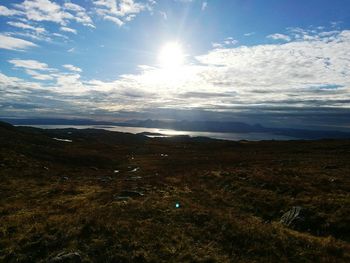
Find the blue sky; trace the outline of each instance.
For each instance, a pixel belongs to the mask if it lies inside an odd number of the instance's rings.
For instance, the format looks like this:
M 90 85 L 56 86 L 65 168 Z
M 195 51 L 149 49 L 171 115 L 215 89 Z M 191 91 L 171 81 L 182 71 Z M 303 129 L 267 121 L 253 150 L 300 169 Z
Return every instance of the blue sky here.
M 253 123 L 258 122 L 268 125 L 336 129 L 349 130 L 350 50 L 350 2 L 346 0 L 325 1 L 317 0 L 300 1 L 256 0 L 206 0 L 80 0 L 62 1 L 40 0 L 0 1 L 0 110 L 0 117 L 74 117 L 115 120 L 138 118 L 233 120 Z M 159 55 L 167 44 L 177 42 L 183 53 L 183 63 L 171 68 L 164 68 L 159 62 Z M 166 59 L 171 60 L 171 54 L 166 54 Z

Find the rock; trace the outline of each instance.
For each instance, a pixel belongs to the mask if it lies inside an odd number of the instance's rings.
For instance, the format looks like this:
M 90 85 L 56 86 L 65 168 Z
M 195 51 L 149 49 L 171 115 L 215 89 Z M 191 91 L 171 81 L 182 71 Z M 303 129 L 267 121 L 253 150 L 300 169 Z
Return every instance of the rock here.
M 68 253 L 66 252 L 62 252 L 47 262 L 52 263 L 78 263 L 82 262 L 80 254 L 77 252 L 72 252 Z
M 296 206 L 294 207 L 282 215 L 280 222 L 281 223 L 289 227 L 292 227 L 301 222 L 299 221 L 304 221 L 304 219 L 302 215 L 303 208 L 299 206 Z
M 72 143 L 73 141 L 68 139 L 58 138 L 51 138 L 54 140 L 64 142 Z
M 282 215 L 280 222 L 288 227 L 298 231 L 306 231 L 314 234 L 315 235 L 319 235 L 323 233 L 326 222 L 324 218 L 310 210 L 304 208 L 299 206 L 295 206 L 287 212 Z
M 133 173 L 138 171 L 138 170 L 141 168 L 137 167 L 135 168 L 130 171 L 129 172 Z

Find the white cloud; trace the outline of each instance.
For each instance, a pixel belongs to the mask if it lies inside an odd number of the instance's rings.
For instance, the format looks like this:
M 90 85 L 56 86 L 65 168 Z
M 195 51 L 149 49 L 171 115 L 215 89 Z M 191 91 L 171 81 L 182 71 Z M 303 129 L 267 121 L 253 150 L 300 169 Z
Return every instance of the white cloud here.
M 9 77 L 4 74 L 0 72 L 0 84 L 6 86 L 15 86 L 18 82 L 22 81 L 18 78 L 14 77 Z
M 167 18 L 167 13 L 163 11 L 159 11 L 160 16 L 165 20 L 167 20 L 168 16 Z
M 269 38 L 275 40 L 280 40 L 287 41 L 287 42 L 291 41 L 291 40 L 290 36 L 284 34 L 276 33 L 277 34 L 272 34 L 267 36 L 267 38 Z
M 153 1 L 148 1 L 148 3 L 142 3 L 138 1 L 134 0 L 97 0 L 93 2 L 96 7 L 96 11 L 97 15 L 101 16 L 104 20 L 108 20 L 113 22 L 119 26 L 123 25 L 126 21 L 130 21 L 139 13 L 148 10 L 152 10 L 152 6 L 157 2 Z
M 34 31 L 39 34 L 41 34 L 45 32 L 46 31 L 45 28 L 39 27 L 35 27 L 31 25 L 26 24 L 21 22 L 16 22 L 10 21 L 6 23 L 10 25 L 11 25 L 11 26 L 23 29 L 28 29 Z
M 47 64 L 29 62 L 17 64 L 38 80 L 48 80 L 52 77 L 52 84 L 48 86 L 36 84 L 38 88 L 54 91 L 58 99 L 76 106 L 83 112 L 85 109 L 114 114 L 118 111 L 136 111 L 141 112 L 150 109 L 180 109 L 202 110 L 208 112 L 242 113 L 264 107 L 270 109 L 274 107 L 281 111 L 286 108 L 297 110 L 307 108 L 316 110 L 322 107 L 337 109 L 349 109 L 350 79 L 350 30 L 344 30 L 330 33 L 326 31 L 308 32 L 298 32 L 301 38 L 295 38 L 290 33 L 291 41 L 287 42 L 250 46 L 222 46 L 192 59 L 193 63 L 185 65 L 175 70 L 166 69 L 150 66 L 139 66 L 139 73 L 123 75 L 113 81 L 91 80 L 82 80 L 78 70 L 69 73 L 55 72 L 51 73 Z M 0 82 L 15 82 L 19 80 L 0 75 Z M 65 69 L 73 70 L 78 67 L 68 64 L 64 64 Z M 233 41 L 233 38 L 228 38 L 223 41 Z M 311 38 L 303 38 L 304 34 Z M 35 87 L 35 82 L 30 84 Z
M 213 42 L 212 45 L 213 48 L 221 48 L 233 46 L 238 44 L 238 40 L 236 40 L 232 37 L 227 37 L 225 40 L 220 43 L 216 42 Z
M 67 27 L 60 27 L 60 30 L 65 32 L 74 33 L 72 34 L 77 34 L 77 30 Z
M 62 11 L 60 5 L 54 2 L 47 0 L 26 0 L 20 4 L 15 4 L 16 7 L 24 12 L 27 18 L 27 19 L 37 21 L 50 21 L 65 25 L 67 24 L 67 20 L 74 19 L 73 15 L 67 12 Z
M 46 63 L 44 63 L 34 60 L 27 60 L 17 59 L 14 59 L 7 61 L 15 66 L 13 67 L 22 68 L 36 70 L 43 70 L 45 71 L 50 70 L 50 69 Z
M 111 14 L 118 16 L 123 17 L 130 14 L 140 13 L 142 11 L 146 8 L 146 5 L 140 3 L 133 0 L 119 0 L 121 1 L 113 0 L 98 0 L 93 2 L 95 5 L 100 6 L 100 10 L 103 12 Z
M 34 79 L 39 80 L 51 80 L 54 78 L 51 75 L 47 74 L 43 74 L 31 69 L 25 69 L 25 72 L 29 75 Z
M 68 39 L 70 38 L 65 35 L 58 33 L 52 33 L 53 36 L 61 38 L 65 40 L 70 40 Z
M 231 45 L 235 45 L 238 44 L 238 40 L 233 39 L 232 37 L 229 37 L 225 39 L 223 43 L 227 46 Z
M 21 3 L 14 5 L 17 10 L 16 11 L 24 15 L 28 20 L 39 21 L 48 21 L 57 23 L 63 26 L 67 26 L 70 21 L 75 21 L 82 24 L 86 26 L 94 27 L 91 19 L 87 14 L 85 9 L 79 5 L 70 3 L 66 3 L 62 6 L 55 2 L 48 0 L 26 0 Z
M 111 16 L 107 15 L 103 17 L 104 20 L 108 20 L 113 22 L 114 23 L 119 26 L 122 26 L 124 23 L 122 20 L 116 17 Z
M 221 43 L 213 42 L 212 45 L 213 48 L 222 48 L 224 45 Z
M 63 67 L 71 71 L 79 72 L 83 72 L 82 71 L 80 68 L 70 64 L 66 64 L 64 65 L 63 66 Z
M 249 33 L 245 33 L 244 36 L 248 37 L 253 35 L 256 33 L 254 32 L 247 32 Z
M 0 6 L 0 16 L 10 16 L 19 15 L 23 13 L 17 10 L 9 9 L 8 8 L 4 6 Z
M 207 8 L 208 4 L 205 0 L 202 4 L 201 9 L 203 11 Z
M 85 10 L 86 9 L 78 5 L 73 3 L 67 2 L 68 3 L 64 3 L 64 7 L 68 10 L 71 10 L 77 12 L 82 12 L 80 11 L 84 12 Z
M 22 51 L 32 47 L 37 47 L 37 45 L 29 41 L 13 37 L 0 34 L 0 48 L 4 49 Z
M 51 42 L 52 40 L 52 38 L 45 33 L 41 34 L 41 33 L 32 32 L 28 32 L 24 31 L 25 32 L 21 32 L 13 31 L 15 32 L 11 32 L 5 33 L 9 36 L 19 37 L 30 38 L 34 40 L 41 41 Z

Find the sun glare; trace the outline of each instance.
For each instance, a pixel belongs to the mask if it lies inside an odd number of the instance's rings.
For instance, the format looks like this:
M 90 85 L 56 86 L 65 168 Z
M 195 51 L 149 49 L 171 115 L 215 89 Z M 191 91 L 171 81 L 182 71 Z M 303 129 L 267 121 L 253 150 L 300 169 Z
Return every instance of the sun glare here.
M 161 67 L 167 69 L 175 69 L 181 67 L 184 63 L 184 54 L 182 48 L 180 44 L 176 42 L 170 42 L 163 46 L 160 52 L 158 57 L 159 61 Z

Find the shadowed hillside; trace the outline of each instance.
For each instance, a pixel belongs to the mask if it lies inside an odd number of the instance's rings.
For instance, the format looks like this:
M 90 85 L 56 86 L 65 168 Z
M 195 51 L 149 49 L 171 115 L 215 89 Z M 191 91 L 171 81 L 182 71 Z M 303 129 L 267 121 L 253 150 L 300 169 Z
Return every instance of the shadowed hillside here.
M 350 140 L 232 142 L 190 137 L 150 138 L 144 136 L 98 130 L 44 130 L 26 127 L 14 127 L 5 123 L 0 124 L 0 262 L 350 262 Z

